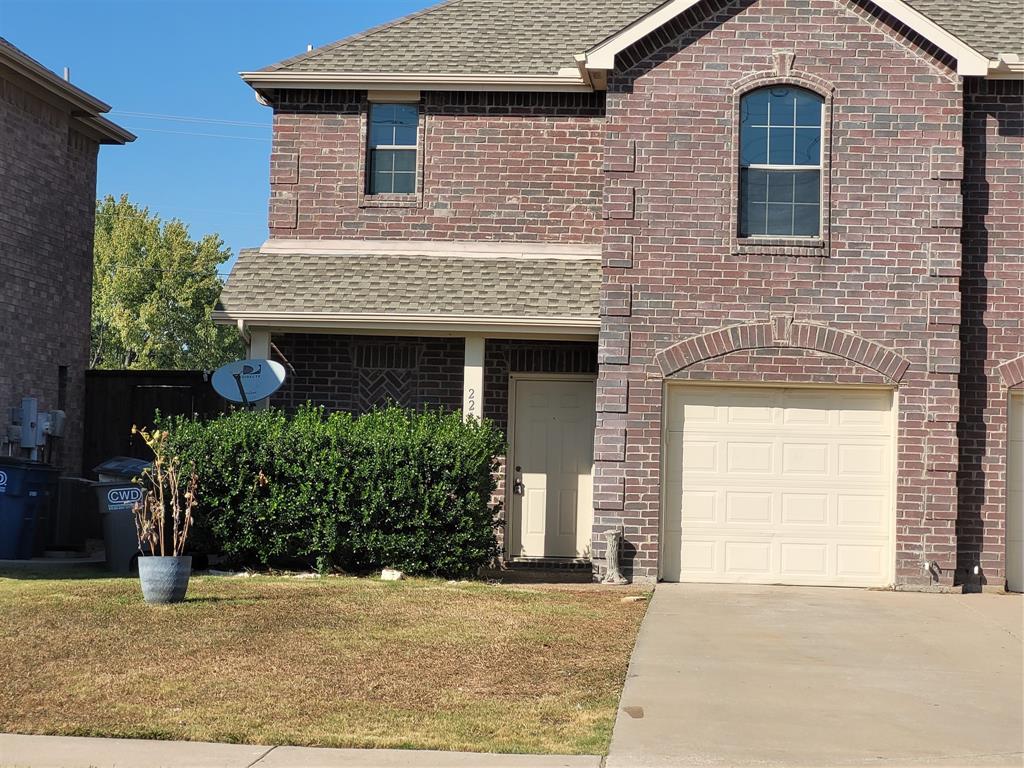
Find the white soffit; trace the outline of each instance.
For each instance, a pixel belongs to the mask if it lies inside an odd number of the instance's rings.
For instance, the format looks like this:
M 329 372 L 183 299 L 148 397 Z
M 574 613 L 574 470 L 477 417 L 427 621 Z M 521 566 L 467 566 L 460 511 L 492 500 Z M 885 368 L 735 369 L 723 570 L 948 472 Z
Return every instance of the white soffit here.
M 901 0 L 871 0 L 877 7 L 889 14 L 957 60 L 959 74 L 967 76 L 984 76 L 989 73 L 990 65 L 989 59 Z M 669 0 L 671 1 L 633 23 L 582 55 L 589 70 L 614 70 L 617 54 L 658 29 L 697 4 L 701 0 Z

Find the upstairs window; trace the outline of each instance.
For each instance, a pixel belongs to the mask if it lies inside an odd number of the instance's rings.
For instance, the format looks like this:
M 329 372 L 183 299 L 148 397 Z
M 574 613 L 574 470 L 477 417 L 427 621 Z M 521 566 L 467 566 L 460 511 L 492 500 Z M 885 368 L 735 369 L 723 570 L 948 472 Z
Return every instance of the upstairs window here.
M 394 103 L 371 103 L 369 113 L 367 177 L 367 193 L 371 195 L 386 194 L 414 194 L 417 190 L 417 157 L 419 126 L 419 108 L 417 104 Z
M 808 90 L 790 86 L 769 86 L 746 93 L 740 101 L 740 196 L 738 229 L 740 237 L 816 238 L 822 235 L 822 121 L 824 98 Z

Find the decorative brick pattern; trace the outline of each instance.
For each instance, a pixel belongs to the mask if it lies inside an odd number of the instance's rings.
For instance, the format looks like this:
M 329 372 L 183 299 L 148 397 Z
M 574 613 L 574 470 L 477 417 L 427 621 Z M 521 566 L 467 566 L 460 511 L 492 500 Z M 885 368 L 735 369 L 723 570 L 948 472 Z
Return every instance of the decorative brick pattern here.
M 0 76 L 0 301 L 0 415 L 5 425 L 8 408 L 19 406 L 22 397 L 37 397 L 41 411 L 63 407 L 67 414 L 65 437 L 56 444 L 55 463 L 68 472 L 81 472 L 85 371 L 88 367 L 98 142 L 75 131 L 69 113 L 54 106 L 51 97 L 6 69 Z M 61 403 L 59 382 L 61 365 L 67 368 L 66 389 Z

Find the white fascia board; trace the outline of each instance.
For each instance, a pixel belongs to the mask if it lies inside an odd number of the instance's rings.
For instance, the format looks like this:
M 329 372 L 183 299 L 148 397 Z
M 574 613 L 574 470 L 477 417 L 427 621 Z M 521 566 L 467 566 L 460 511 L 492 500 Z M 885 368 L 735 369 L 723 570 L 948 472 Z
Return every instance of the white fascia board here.
M 267 240 L 259 249 L 261 253 L 344 256 L 361 255 L 416 255 L 459 256 L 467 258 L 494 258 L 588 260 L 597 260 L 601 258 L 602 248 L 600 244 L 576 244 L 488 241 L 439 241 L 351 239 L 305 240 L 281 238 Z
M 514 75 L 418 73 L 396 74 L 346 72 L 240 72 L 242 79 L 254 89 L 318 89 L 428 91 L 447 90 L 470 91 L 530 91 L 589 92 L 593 90 L 575 67 L 552 75 Z
M 600 328 L 600 318 L 532 317 L 445 315 L 380 314 L 358 313 L 235 312 L 227 310 L 214 310 L 213 321 L 222 324 L 238 324 L 243 328 L 258 327 L 301 331 L 310 330 L 333 331 L 390 332 L 420 335 L 435 333 L 450 335 L 475 335 L 514 338 L 525 335 L 597 338 Z
M 983 76 L 989 73 L 989 59 L 901 0 L 871 0 L 877 7 L 889 14 L 942 50 L 957 59 L 958 74 L 968 76 Z M 700 0 L 672 0 L 664 5 L 633 23 L 584 54 L 587 67 L 594 70 L 614 70 L 616 55 L 697 4 Z
M 1013 80 L 1024 79 L 1024 58 L 1019 54 L 1010 54 L 1002 53 L 990 62 L 988 77 L 992 79 L 1009 79 Z

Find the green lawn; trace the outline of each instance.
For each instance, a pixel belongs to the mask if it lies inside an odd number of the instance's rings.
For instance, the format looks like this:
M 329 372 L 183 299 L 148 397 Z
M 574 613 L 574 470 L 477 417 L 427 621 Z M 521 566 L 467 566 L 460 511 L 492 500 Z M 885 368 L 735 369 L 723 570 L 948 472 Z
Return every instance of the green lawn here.
M 359 578 L 308 579 L 196 577 L 191 582 L 187 603 L 174 606 L 145 606 L 136 580 L 98 577 L 51 579 L 10 572 L 0 579 L 0 655 L 4 668 L 0 697 L 0 732 L 129 737 L 348 747 L 394 747 L 480 751 L 602 754 L 606 751 L 629 656 L 646 603 L 621 601 L 624 596 L 643 592 L 592 586 L 520 587 L 422 580 L 389 583 Z

